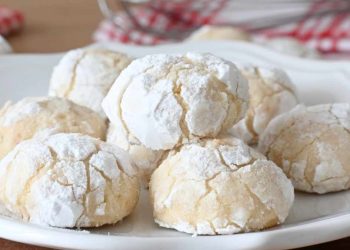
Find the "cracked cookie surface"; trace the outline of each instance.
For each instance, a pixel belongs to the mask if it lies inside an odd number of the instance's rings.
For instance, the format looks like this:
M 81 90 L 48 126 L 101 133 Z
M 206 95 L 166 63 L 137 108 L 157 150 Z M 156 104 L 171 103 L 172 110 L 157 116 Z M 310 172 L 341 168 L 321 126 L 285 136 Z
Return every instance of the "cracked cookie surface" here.
M 276 117 L 270 124 L 262 136 L 259 146 L 259 150 L 281 167 L 287 175 L 292 181 L 296 189 L 303 191 L 317 193 L 324 193 L 350 189 L 350 155 L 347 153 L 350 146 L 350 104 L 338 104 L 326 104 L 308 107 L 300 105 L 289 112 Z
M 248 84 L 234 64 L 209 54 L 188 53 L 181 55 L 170 55 L 166 54 L 150 55 L 133 61 L 120 75 L 104 100 L 102 105 L 113 127 L 116 137 L 115 144 L 125 149 L 134 148 L 129 145 L 140 145 L 149 152 L 152 157 L 162 151 L 171 149 L 189 141 L 204 137 L 211 138 L 227 130 L 244 116 L 247 107 L 248 97 Z M 153 164 L 139 166 L 144 171 L 150 173 L 155 169 Z M 151 158 L 150 163 L 154 162 Z
M 112 124 L 118 129 L 126 131 L 127 135 L 136 137 L 143 145 L 154 150 L 170 149 L 192 138 L 213 137 L 228 129 L 245 114 L 248 98 L 248 84 L 234 64 L 209 54 L 188 53 L 183 55 L 170 55 L 166 54 L 150 55 L 133 61 L 122 73 L 113 85 L 103 102 L 103 107 Z
M 0 111 L 0 159 L 13 149 L 19 142 L 40 134 L 59 132 L 76 133 L 86 134 L 98 138 L 104 139 L 107 130 L 105 122 L 97 113 L 85 107 L 80 106 L 68 100 L 56 97 L 35 97 L 33 98 L 25 98 L 15 104 L 7 103 Z
M 242 74 L 248 79 L 249 87 L 249 95 L 250 97 L 248 110 L 245 116 L 241 121 L 234 125 L 230 132 L 232 134 L 250 144 L 255 144 L 258 142 L 259 136 L 264 130 L 272 119 L 279 114 L 289 111 L 298 104 L 295 87 L 285 72 L 279 69 L 250 66 L 241 66 Z
M 286 218 L 294 199 L 294 191 L 291 183 L 280 169 L 272 162 L 267 160 L 264 156 L 248 146 L 238 139 L 231 137 L 217 139 L 203 140 L 196 143 L 187 144 L 176 150 L 172 151 L 159 167 L 153 173 L 150 184 L 150 191 L 155 221 L 161 226 L 188 233 L 209 235 L 220 234 L 229 234 L 261 230 L 282 223 Z
M 154 169 L 158 167 L 160 163 L 167 154 L 167 151 L 161 150 L 153 150 L 142 145 L 136 138 L 132 138 L 129 142 L 126 138 L 125 134 L 121 134 L 119 130 L 118 132 L 111 123 L 108 129 L 106 142 L 117 145 L 128 152 L 135 165 L 137 168 L 138 175 L 142 183 L 143 187 L 147 188 L 149 183 L 150 177 Z
M 105 115 L 101 106 L 101 102 L 108 92 L 110 88 L 123 69 L 131 62 L 130 58 L 124 54 L 104 49 L 90 49 L 78 49 L 70 51 L 63 57 L 55 68 L 51 76 L 49 94 L 51 96 L 57 96 L 66 98 L 84 106 L 88 107 L 97 112 L 105 118 Z
M 91 137 L 79 134 L 57 134 L 44 138 L 36 138 L 22 142 L 0 162 L 0 200 L 10 212 L 27 222 L 55 227 L 73 228 L 78 227 L 94 227 L 115 223 L 131 213 L 137 202 L 139 194 L 139 184 L 132 165 L 126 152 L 116 147 Z

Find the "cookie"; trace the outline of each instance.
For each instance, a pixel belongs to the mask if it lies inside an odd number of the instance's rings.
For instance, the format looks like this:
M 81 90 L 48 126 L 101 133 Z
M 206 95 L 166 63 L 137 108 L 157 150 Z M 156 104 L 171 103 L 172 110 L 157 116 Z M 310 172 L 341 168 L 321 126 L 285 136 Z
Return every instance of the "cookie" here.
M 50 82 L 49 95 L 66 98 L 80 105 L 85 106 L 97 112 L 102 116 L 106 117 L 101 107 L 101 102 L 108 92 L 110 88 L 123 69 L 131 62 L 130 58 L 124 54 L 104 49 L 75 49 L 65 54 L 53 71 Z
M 243 75 L 248 79 L 249 87 L 249 95 L 250 97 L 248 110 L 244 118 L 230 130 L 231 134 L 243 140 L 249 144 L 255 144 L 259 141 L 259 136 L 274 117 L 280 114 L 288 111 L 295 107 L 298 103 L 298 100 L 295 87 L 288 76 L 283 70 L 272 68 L 267 68 L 247 65 L 240 67 Z
M 259 143 L 259 150 L 283 169 L 286 174 L 292 181 L 297 190 L 314 193 L 325 193 L 349 189 L 350 185 L 350 156 L 348 152 L 350 145 L 350 104 L 340 104 L 325 104 L 308 107 L 300 105 L 289 112 L 281 115 L 273 119 L 263 134 Z
M 156 223 L 163 227 L 175 229 L 182 232 L 201 235 L 229 234 L 262 230 L 282 223 L 286 219 L 294 199 L 294 190 L 292 185 L 281 169 L 276 166 L 272 161 L 268 161 L 264 156 L 248 146 L 238 139 L 229 137 L 202 141 L 195 143 L 187 144 L 172 152 L 154 172 L 151 178 L 150 187 L 151 198 L 153 206 L 153 212 Z
M 105 139 L 107 127 L 104 119 L 97 113 L 85 107 L 80 106 L 68 100 L 56 97 L 38 97 L 34 98 L 25 98 L 14 104 L 8 103 L 0 110 L 0 160 L 19 143 L 24 140 L 43 134 L 50 134 L 60 132 L 80 133 L 89 135 L 98 138 Z
M 126 152 L 116 147 L 89 136 L 78 134 L 56 134 L 43 138 L 34 138 L 21 143 L 3 159 L 0 162 L 0 203 L 3 203 L 10 212 L 24 221 L 41 225 L 66 228 L 96 227 L 108 224 L 116 223 L 132 212 L 138 200 L 139 194 L 139 184 L 132 165 Z

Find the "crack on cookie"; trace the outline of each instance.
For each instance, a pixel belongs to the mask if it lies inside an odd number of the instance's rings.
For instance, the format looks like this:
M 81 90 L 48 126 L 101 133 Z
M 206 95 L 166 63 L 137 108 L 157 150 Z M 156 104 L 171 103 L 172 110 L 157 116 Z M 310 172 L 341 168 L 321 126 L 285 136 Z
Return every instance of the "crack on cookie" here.
M 205 193 L 200 196 L 195 203 L 194 210 L 196 211 L 200 210 L 198 209 L 200 205 L 200 203 L 201 203 L 203 199 L 207 197 L 211 191 L 211 187 L 208 185 L 208 181 L 206 180 L 204 181 L 205 187 Z
M 130 150 L 130 140 L 131 142 L 130 136 L 132 136 L 125 120 L 124 121 L 123 113 L 122 109 L 121 104 L 123 101 L 125 93 L 129 87 L 131 83 L 134 79 L 135 78 L 142 74 L 145 74 L 150 70 L 154 68 L 155 67 L 151 66 L 147 68 L 142 73 L 135 75 L 129 76 L 129 80 L 128 81 L 125 85 L 124 89 L 122 89 L 120 96 L 120 101 L 121 102 L 117 103 L 117 111 L 120 122 L 122 126 L 123 132 L 125 132 L 125 137 L 127 138 L 128 142 L 128 149 L 126 150 Z M 135 137 L 139 142 L 139 139 L 134 136 L 132 137 Z
M 54 167 L 54 165 L 57 161 L 57 154 L 49 147 L 47 148 L 49 149 L 52 159 L 49 165 L 43 164 L 39 165 L 35 170 L 35 171 L 31 176 L 26 182 L 23 189 L 22 193 L 17 196 L 17 199 L 16 206 L 19 206 L 22 211 L 22 217 L 24 213 L 25 214 L 26 220 L 30 221 L 30 217 L 29 213 L 24 204 L 27 197 L 30 192 L 31 185 L 35 182 L 34 181 L 38 179 Z
M 248 129 L 248 134 L 249 132 L 252 138 L 253 139 L 251 139 L 253 143 L 258 140 L 257 139 L 257 138 L 259 135 L 255 130 L 253 127 L 253 125 L 255 114 L 255 110 L 249 108 L 249 109 L 246 114 L 246 116 L 247 117 L 243 118 L 247 129 Z
M 257 194 L 255 194 L 248 184 L 243 181 L 243 178 L 237 178 L 238 181 L 243 184 L 246 189 L 253 199 L 260 203 L 261 206 L 266 208 L 267 210 L 271 211 L 278 222 L 280 222 L 279 216 L 277 216 L 277 211 L 275 211 L 273 207 L 269 206 L 268 204 L 263 202 Z M 252 216 L 251 215 L 247 221 L 249 224 L 249 222 L 252 218 Z M 255 208 L 256 210 L 256 205 Z
M 115 196 L 114 189 L 112 187 L 112 179 L 111 179 L 101 170 L 94 166 L 95 165 L 90 164 L 90 168 L 91 167 L 105 180 L 106 184 L 105 188 L 103 192 L 103 197 L 104 195 L 103 201 L 97 204 L 96 203 L 96 208 L 97 207 L 105 203 L 107 203 L 108 199 L 107 198 L 106 188 L 109 186 L 111 191 L 113 195 L 114 196 Z M 95 187 L 97 188 L 91 190 L 90 193 L 92 193 L 99 189 L 99 187 Z M 122 172 L 120 175 L 120 179 L 122 179 L 123 181 Z
M 105 174 L 103 170 L 101 170 L 92 164 L 90 164 L 90 168 L 91 167 L 101 175 L 106 182 L 108 181 L 109 182 L 113 181 L 110 179 L 112 178 L 110 178 Z
M 213 222 L 209 220 L 210 221 L 207 221 L 211 229 L 214 234 L 218 235 L 218 233 L 214 225 L 213 226 Z
M 114 156 L 114 153 L 113 156 L 115 159 L 116 165 L 119 170 L 121 174 L 120 176 L 122 176 L 124 174 L 130 178 L 134 178 L 133 174 L 126 173 L 128 172 L 124 170 L 122 165 L 120 161 L 117 157 Z
M 173 94 L 178 103 L 181 107 L 182 109 L 182 113 L 180 119 L 180 123 L 179 123 L 182 133 L 180 141 L 182 141 L 185 139 L 183 138 L 185 135 L 185 138 L 190 138 L 191 134 L 188 127 L 186 120 L 186 116 L 189 109 L 187 104 L 181 94 L 182 90 L 182 85 L 181 83 L 177 85 L 177 83 L 176 83 L 178 79 L 177 78 L 175 84 L 174 82 L 173 90 Z
M 250 161 L 244 164 L 238 165 L 238 169 L 237 170 L 241 168 L 242 168 L 253 165 L 254 162 L 258 160 L 258 159 L 252 157 Z
M 58 179 L 50 179 L 55 182 L 56 182 L 60 185 L 66 187 L 73 187 L 73 184 L 69 183 L 64 183 Z M 75 195 L 75 194 L 73 191 L 74 197 Z M 75 198 L 75 200 L 77 200 L 76 197 Z M 72 190 L 74 191 L 74 189 Z
M 82 219 L 85 215 L 86 216 L 88 217 L 87 204 L 87 197 L 91 191 L 91 186 L 90 168 L 89 170 L 90 165 L 90 161 L 96 152 L 95 152 L 91 154 L 85 159 L 83 161 L 85 167 L 85 171 L 87 179 L 86 186 L 86 191 L 83 195 L 82 199 L 83 211 L 76 221 L 76 224 L 85 224 L 84 220 L 83 222 Z
M 168 156 L 170 152 L 170 150 L 165 150 L 167 151 L 164 151 L 160 154 L 162 154 L 160 158 L 159 156 L 159 158 L 155 164 L 155 168 L 153 169 L 155 169 L 161 165 L 165 159 L 167 159 Z
M 293 168 L 292 165 L 299 156 L 301 154 L 308 148 L 312 146 L 315 143 L 320 141 L 324 134 L 325 135 L 328 131 L 328 129 L 326 129 L 326 130 L 317 136 L 311 141 L 305 145 L 297 152 L 291 157 L 289 158 L 294 159 L 288 164 L 290 164 L 289 171 L 285 174 L 287 174 L 287 176 L 291 177 L 294 179 L 295 177 L 291 175 L 291 172 Z M 313 180 L 314 176 L 313 174 L 311 181 L 307 175 L 307 170 L 311 167 L 309 163 L 308 165 L 308 161 L 309 157 L 307 155 L 306 166 L 304 170 L 304 179 L 313 191 L 314 185 Z M 326 126 L 329 128 L 329 125 Z
M 328 182 L 326 181 L 337 179 L 341 179 L 345 177 L 348 178 L 349 182 L 350 180 L 350 178 L 347 176 L 332 176 L 334 177 L 329 177 L 320 181 L 319 181 L 316 183 L 314 184 L 317 185 L 319 183 Z M 344 187 L 345 189 L 345 186 Z
M 226 163 L 219 149 L 215 149 L 215 152 L 219 159 L 221 164 L 223 165 L 232 171 L 236 171 L 238 168 L 238 166 L 234 164 L 233 164 L 236 168 L 237 169 L 233 169 L 230 165 Z
M 251 160 L 250 158 L 249 162 L 242 164 L 231 164 L 237 168 L 235 169 L 234 169 L 228 164 L 227 164 L 222 155 L 221 151 L 219 149 L 215 149 L 215 151 L 217 154 L 221 163 L 229 169 L 230 169 L 230 172 L 235 172 L 244 167 L 252 165 L 257 159 L 253 157 L 252 158 L 251 151 L 249 151 L 249 155 L 251 156 Z M 239 147 L 239 145 L 231 145 L 231 147 Z
M 84 51 L 79 58 L 78 58 L 73 66 L 72 73 L 71 81 L 69 83 L 68 87 L 64 92 L 62 96 L 65 97 L 69 97 L 70 93 L 72 92 L 75 87 L 76 83 L 76 80 L 77 68 L 80 63 L 87 54 L 87 53 L 88 52 Z
M 219 172 L 212 176 L 212 177 L 205 180 L 204 180 L 205 189 L 206 189 L 204 194 L 199 197 L 195 204 L 195 211 L 198 211 L 198 207 L 200 206 L 201 201 L 209 195 L 214 189 L 210 186 L 210 182 L 216 178 L 217 176 L 221 174 L 221 172 Z M 196 182 L 204 182 L 192 179 L 188 179 L 188 180 Z
M 225 219 L 230 223 L 228 223 L 222 228 L 226 228 L 231 225 L 239 229 L 239 231 L 243 231 L 243 228 L 236 223 L 232 221 L 229 215 L 230 212 L 227 212 L 225 208 L 225 216 L 226 214 Z M 215 197 L 218 204 L 223 204 L 223 203 L 220 198 L 220 195 L 216 189 L 210 186 L 213 192 L 215 193 Z M 208 184 L 210 185 L 210 183 Z
M 340 127 L 346 132 L 350 135 L 350 130 L 344 126 L 342 124 L 339 118 L 336 114 L 332 112 L 334 105 L 335 104 L 331 105 L 330 106 L 330 107 L 328 111 L 335 119 Z
M 29 213 L 24 204 L 28 194 L 30 193 L 30 188 L 33 182 L 38 179 L 38 177 L 42 175 L 45 171 L 48 171 L 48 168 L 45 166 L 47 165 L 40 165 L 35 171 L 32 175 L 26 182 L 24 186 L 23 190 L 21 194 L 17 196 L 16 206 L 19 206 L 20 210 L 22 210 L 22 216 L 24 216 L 28 221 L 30 220 L 30 216 Z
M 284 132 L 292 128 L 297 122 L 297 120 L 295 119 L 287 126 L 283 126 L 285 127 L 281 129 L 277 135 L 275 134 L 269 135 L 274 137 L 272 141 L 267 145 L 267 150 L 265 154 L 269 159 L 271 159 L 270 155 L 272 148 L 271 148 L 274 143 L 284 134 Z
M 228 224 L 227 222 L 226 224 L 223 228 L 223 229 L 227 229 L 229 226 L 233 226 L 239 230 L 238 232 L 243 232 L 244 230 L 243 228 L 236 223 L 231 220 L 231 218 L 227 217 L 226 219 L 228 220 Z
M 215 76 L 214 77 L 214 88 L 219 89 L 220 92 L 225 94 L 228 97 L 229 101 L 227 103 L 226 116 L 220 127 L 220 129 L 217 134 L 219 134 L 224 130 L 231 127 L 236 123 L 243 118 L 243 112 L 242 107 L 246 101 L 238 97 L 238 83 L 235 90 L 235 94 L 231 93 L 231 91 L 229 91 L 228 87 L 224 82 L 220 80 Z M 236 114 L 235 115 L 237 116 L 234 120 L 232 114 L 231 116 L 232 109 L 235 109 Z

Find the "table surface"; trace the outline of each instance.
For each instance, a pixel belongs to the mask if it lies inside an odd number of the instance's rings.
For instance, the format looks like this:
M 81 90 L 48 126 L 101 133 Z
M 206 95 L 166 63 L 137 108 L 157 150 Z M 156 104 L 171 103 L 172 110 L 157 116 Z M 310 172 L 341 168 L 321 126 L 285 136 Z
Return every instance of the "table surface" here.
M 102 18 L 95 0 L 62 0 L 58 1 L 50 0 L 1 0 L 1 4 L 16 8 L 24 12 L 26 24 L 22 31 L 12 35 L 8 39 L 15 52 L 35 53 L 56 52 L 60 52 L 90 44 L 92 41 L 91 37 L 99 22 Z M 301 249 L 309 250 L 316 249 L 320 250 L 325 249 L 350 249 L 350 238 L 349 238 Z M 44 248 L 26 245 L 0 239 L 0 249 L 5 250 L 43 250 Z
M 46 52 L 58 52 L 84 46 L 92 43 L 92 34 L 100 22 L 103 18 L 95 0 L 62 0 L 58 1 L 52 0 L 1 0 L 0 4 L 21 10 L 25 16 L 25 25 L 23 29 L 7 38 L 15 52 L 43 53 Z

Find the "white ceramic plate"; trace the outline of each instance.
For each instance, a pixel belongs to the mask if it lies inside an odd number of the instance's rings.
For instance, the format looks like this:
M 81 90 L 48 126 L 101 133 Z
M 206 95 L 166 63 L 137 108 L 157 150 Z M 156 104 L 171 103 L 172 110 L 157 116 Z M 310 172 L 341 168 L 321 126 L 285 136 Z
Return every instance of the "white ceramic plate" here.
M 169 250 L 176 249 L 283 249 L 300 247 L 324 242 L 350 236 L 350 191 L 346 191 L 322 196 L 299 193 L 296 194 L 296 200 L 289 217 L 284 225 L 261 232 L 223 236 L 207 236 L 195 237 L 174 231 L 160 228 L 153 223 L 152 215 L 147 192 L 143 192 L 138 207 L 132 215 L 117 225 L 86 231 L 78 231 L 47 228 L 16 221 L 5 216 L 0 216 L 0 237 L 16 241 L 50 247 L 76 249 L 165 249 Z M 333 102 L 346 102 L 350 100 L 350 63 L 344 62 L 326 62 L 300 59 L 282 55 L 250 44 L 227 42 L 209 42 L 193 43 L 161 46 L 157 47 L 138 47 L 104 44 L 98 46 L 105 46 L 136 56 L 163 52 L 170 53 L 191 51 L 210 52 L 223 57 L 229 60 L 281 67 L 287 71 L 297 86 L 302 102 L 310 104 Z M 62 55 L 55 55 L 14 55 L 0 56 L 0 105 L 9 100 L 17 100 L 26 96 L 46 95 L 48 83 L 52 68 Z

